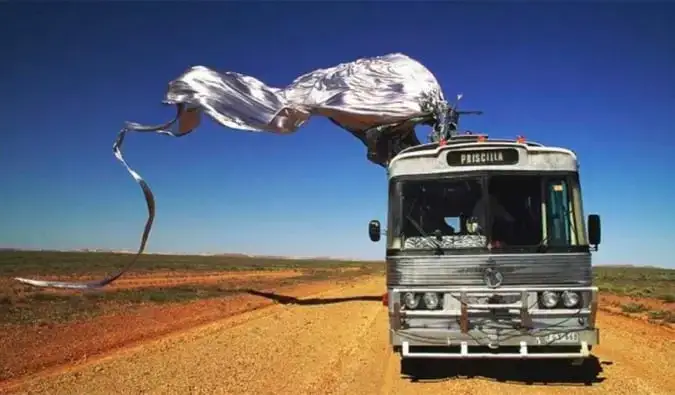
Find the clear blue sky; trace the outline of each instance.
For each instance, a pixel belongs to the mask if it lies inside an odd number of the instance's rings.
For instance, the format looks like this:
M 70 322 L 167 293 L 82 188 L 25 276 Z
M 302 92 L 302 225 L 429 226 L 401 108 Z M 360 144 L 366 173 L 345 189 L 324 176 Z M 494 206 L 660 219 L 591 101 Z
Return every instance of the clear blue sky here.
M 401 51 L 420 61 L 436 75 L 448 97 L 464 92 L 464 108 L 484 109 L 485 116 L 465 119 L 462 126 L 503 138 L 522 134 L 545 144 L 566 146 L 579 153 L 586 212 L 602 214 L 604 239 L 595 263 L 651 264 L 675 267 L 671 252 L 675 231 L 674 186 L 675 150 L 675 6 L 662 4 L 477 4 L 253 3 L 134 3 L 112 4 L 77 3 L 18 5 L 0 4 L 0 30 L 3 38 L 0 64 L 2 135 L 0 146 L 0 245 L 6 247 L 136 249 L 147 211 L 139 188 L 112 154 L 111 147 L 117 131 L 126 119 L 150 124 L 170 119 L 173 109 L 160 104 L 169 81 L 196 64 L 253 75 L 271 85 L 284 86 L 304 72 L 359 58 Z M 131 134 L 124 145 L 127 161 L 150 183 L 157 200 L 157 215 L 148 250 L 176 252 L 231 252 L 383 258 L 385 244 L 369 242 L 366 223 L 373 218 L 386 219 L 386 178 L 383 169 L 367 161 L 362 143 L 324 119 L 314 119 L 294 135 L 282 136 L 227 130 L 208 119 L 198 131 L 182 140 L 147 134 Z

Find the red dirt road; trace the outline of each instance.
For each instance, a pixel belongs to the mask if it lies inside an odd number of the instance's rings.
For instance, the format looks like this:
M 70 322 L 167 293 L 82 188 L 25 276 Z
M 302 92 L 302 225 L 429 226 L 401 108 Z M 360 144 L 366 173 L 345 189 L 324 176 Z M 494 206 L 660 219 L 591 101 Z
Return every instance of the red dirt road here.
M 112 313 L 89 320 L 76 322 L 28 326 L 0 326 L 0 380 L 0 389 L 9 380 L 39 372 L 43 370 L 68 364 L 76 364 L 117 349 L 187 329 L 224 318 L 271 305 L 274 301 L 265 297 L 244 293 L 237 293 L 224 298 L 201 300 L 186 304 L 157 305 L 152 303 L 129 311 L 118 307 Z M 289 271 L 272 272 L 244 272 L 209 274 L 152 275 L 134 276 L 110 288 L 107 292 L 122 289 L 145 287 L 161 287 L 194 284 L 216 284 L 227 289 L 233 285 L 245 288 L 249 287 L 282 293 L 289 296 L 300 297 L 318 292 L 341 282 L 337 281 L 318 281 L 286 286 L 276 286 L 279 280 L 301 276 L 303 272 Z M 65 290 L 47 290 L 56 293 L 73 293 Z
M 603 312 L 598 316 L 602 344 L 592 350 L 598 360 L 580 370 L 548 362 L 434 362 L 421 366 L 418 380 L 400 376 L 399 359 L 388 347 L 387 312 L 378 300 L 384 288 L 384 279 L 378 277 L 349 282 L 325 282 L 276 292 L 301 298 L 298 303 L 270 305 L 269 297 L 250 295 L 223 304 L 193 303 L 171 314 L 145 312 L 133 321 L 126 320 L 102 333 L 72 330 L 68 335 L 73 347 L 89 338 L 112 339 L 117 331 L 134 331 L 147 325 L 147 329 L 182 318 L 186 324 L 182 331 L 159 336 L 160 331 L 140 339 L 134 344 L 83 362 L 54 368 L 51 372 L 0 384 L 0 391 L 26 393 L 71 394 L 201 393 L 206 394 L 316 394 L 320 393 L 359 394 L 513 394 L 546 393 L 651 394 L 675 394 L 675 331 L 639 320 Z M 206 324 L 195 326 L 189 320 L 200 315 Z M 268 306 L 244 312 L 248 302 L 251 309 L 257 302 Z M 60 350 L 44 350 L 43 358 Z M 41 347 L 39 340 L 32 347 Z

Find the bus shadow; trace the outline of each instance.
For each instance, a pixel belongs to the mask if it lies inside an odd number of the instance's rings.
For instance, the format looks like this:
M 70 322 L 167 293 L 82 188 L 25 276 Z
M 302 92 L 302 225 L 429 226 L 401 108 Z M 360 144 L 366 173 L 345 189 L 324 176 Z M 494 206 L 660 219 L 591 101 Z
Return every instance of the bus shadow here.
M 300 299 L 295 297 L 277 294 L 269 292 L 264 292 L 251 289 L 248 289 L 243 292 L 253 295 L 267 298 L 275 301 L 281 304 L 313 305 L 322 305 L 358 301 L 376 301 L 381 302 L 382 298 L 381 296 L 357 296 L 351 297 L 329 298 L 314 298 Z
M 520 384 L 558 386 L 571 386 L 580 385 L 589 386 L 603 382 L 605 378 L 599 377 L 603 370 L 602 365 L 609 365 L 613 363 L 606 361 L 600 362 L 597 357 L 591 356 L 585 360 L 583 364 L 575 366 L 568 361 L 560 360 L 517 360 L 513 361 L 501 360 L 453 360 L 431 359 L 404 359 L 401 363 L 401 375 L 412 382 L 421 382 L 469 379 L 482 379 L 506 383 Z

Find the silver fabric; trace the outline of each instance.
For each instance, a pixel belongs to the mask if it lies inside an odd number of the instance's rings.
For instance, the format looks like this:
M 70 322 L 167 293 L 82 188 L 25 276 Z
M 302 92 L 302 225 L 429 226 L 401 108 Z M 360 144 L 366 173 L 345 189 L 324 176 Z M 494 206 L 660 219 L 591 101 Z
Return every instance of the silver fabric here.
M 183 104 L 200 110 L 225 127 L 249 131 L 280 133 L 293 133 L 313 115 L 328 117 L 347 130 L 363 130 L 379 125 L 397 122 L 413 117 L 428 115 L 434 113 L 446 103 L 440 86 L 434 75 L 420 63 L 403 54 L 395 53 L 377 57 L 364 58 L 328 68 L 315 70 L 300 76 L 284 88 L 271 87 L 253 77 L 234 72 L 218 72 L 203 66 L 194 66 L 170 83 L 164 102 L 171 104 Z
M 14 280 L 39 287 L 82 289 L 95 289 L 109 285 L 129 270 L 144 251 L 155 217 L 155 200 L 148 184 L 124 160 L 121 149 L 127 131 L 152 132 L 177 137 L 186 135 L 198 127 L 203 112 L 225 127 L 258 132 L 293 133 L 313 115 L 326 116 L 350 132 L 365 130 L 379 125 L 401 121 L 414 117 L 432 115 L 442 117 L 447 106 L 440 87 L 432 73 L 418 62 L 402 54 L 397 54 L 361 59 L 329 68 L 316 70 L 299 77 L 284 89 L 269 87 L 256 78 L 233 72 L 217 72 L 203 66 L 195 66 L 170 83 L 164 102 L 177 105 L 177 114 L 173 120 L 161 125 L 145 125 L 127 122 L 120 132 L 113 146 L 114 154 L 142 189 L 147 205 L 148 215 L 137 253 L 125 267 L 101 280 L 86 282 L 67 282 L 20 278 Z

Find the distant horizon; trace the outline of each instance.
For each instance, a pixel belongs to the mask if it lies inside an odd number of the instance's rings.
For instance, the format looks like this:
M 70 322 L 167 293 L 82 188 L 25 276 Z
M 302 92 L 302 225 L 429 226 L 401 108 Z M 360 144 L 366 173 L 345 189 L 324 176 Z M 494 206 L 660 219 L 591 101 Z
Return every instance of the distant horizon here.
M 240 252 L 214 252 L 192 253 L 170 252 L 143 252 L 142 255 L 191 256 L 238 256 L 250 258 L 270 258 L 294 260 L 320 260 L 343 261 L 370 262 L 384 262 L 386 259 L 367 259 L 343 257 L 319 256 L 303 256 L 281 255 L 255 254 Z M 137 251 L 87 248 L 75 249 L 49 249 L 27 248 L 0 247 L 0 252 L 5 251 L 15 251 L 19 252 L 23 251 L 32 252 L 69 252 L 92 253 L 109 253 L 135 255 Z M 654 265 L 650 264 L 630 264 L 608 263 L 593 263 L 592 266 L 611 267 L 625 267 L 650 268 L 668 270 L 675 270 L 674 268 Z
M 369 259 L 346 257 L 316 256 L 310 255 L 305 256 L 301 255 L 296 255 L 254 254 L 242 252 L 178 252 L 156 251 L 145 251 L 140 255 L 158 255 L 181 256 L 241 256 L 251 258 L 273 258 L 295 260 L 324 260 L 347 261 L 376 262 L 384 261 L 384 259 Z M 135 255 L 136 251 L 120 249 L 88 248 L 60 249 L 28 248 L 0 247 L 0 251 L 15 251 L 19 252 L 23 251 L 34 252 L 71 252 L 94 253 L 109 253 Z

